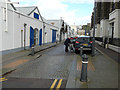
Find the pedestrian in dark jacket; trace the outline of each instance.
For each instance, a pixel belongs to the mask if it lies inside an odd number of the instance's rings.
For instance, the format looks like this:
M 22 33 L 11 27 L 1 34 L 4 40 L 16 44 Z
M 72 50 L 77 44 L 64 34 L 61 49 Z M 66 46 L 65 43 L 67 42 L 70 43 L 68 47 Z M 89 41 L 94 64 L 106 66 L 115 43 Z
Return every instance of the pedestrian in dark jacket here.
M 68 52 L 68 48 L 70 41 L 70 40 L 71 39 L 67 38 L 64 43 L 65 47 L 65 52 Z

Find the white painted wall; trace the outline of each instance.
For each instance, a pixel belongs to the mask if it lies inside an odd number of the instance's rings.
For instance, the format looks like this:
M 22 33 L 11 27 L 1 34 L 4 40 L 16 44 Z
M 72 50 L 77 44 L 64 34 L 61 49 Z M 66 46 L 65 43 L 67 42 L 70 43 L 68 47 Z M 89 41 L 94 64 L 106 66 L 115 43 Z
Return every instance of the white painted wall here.
M 45 24 L 45 32 L 48 34 L 45 34 L 45 43 L 52 42 L 52 30 L 50 30 L 50 26 L 47 24 Z
M 2 8 L 2 1 L 0 0 L 0 15 L 1 13 L 0 18 L 0 42 L 2 42 L 2 17 L 3 19 L 2 15 L 3 17 L 2 11 L 3 13 L 1 6 Z M 0 51 L 2 51 L 2 43 L 0 43 Z
M 1 26 L 3 26 L 2 33 L 2 41 L 3 39 L 2 44 L 3 45 L 2 50 L 6 50 L 18 48 L 21 48 L 21 30 L 24 30 L 24 23 L 28 24 L 27 25 L 26 30 L 26 46 L 29 46 L 30 44 L 30 26 L 32 26 L 34 30 L 36 27 L 39 31 L 42 27 L 42 22 L 39 21 L 39 20 L 23 15 L 18 14 L 18 13 L 11 11 L 13 10 L 8 10 L 8 30 L 6 33 L 4 29 L 5 29 L 5 21 L 3 21 L 3 25 Z M 20 17 L 18 16 L 20 15 Z
M 74 30 L 74 36 L 78 35 L 77 34 L 77 30 L 78 26 L 74 25 L 71 25 L 71 29 Z
M 63 22 L 63 20 L 48 20 L 48 22 L 51 24 L 51 23 L 54 23 L 54 26 L 59 27 L 57 28 L 59 30 L 56 32 L 56 35 L 58 35 L 56 36 L 56 39 L 58 41 L 60 40 L 60 30 Z M 61 36 L 62 36 L 62 40 L 64 40 L 65 36 L 62 34 Z M 58 36 L 58 37 L 57 36 Z
M 90 31 L 90 36 L 93 37 L 93 27 Z
M 11 5 L 8 5 L 8 11 L 7 16 L 8 14 L 8 21 L 7 19 L 8 25 L 8 31 L 6 31 L 6 22 L 3 18 L 2 15 L 5 17 L 5 13 L 4 16 L 3 13 L 3 8 L 5 8 L 5 3 L 2 8 L 0 3 L 0 13 L 2 13 L 1 17 L 0 15 L 0 24 L 3 24 L 0 27 L 1 31 L 0 29 L 0 43 L 1 41 L 0 47 L 0 51 L 9 50 L 14 49 L 21 48 L 21 42 L 23 39 L 23 47 L 24 45 L 24 34 L 26 34 L 25 40 L 26 46 L 30 47 L 30 25 L 33 29 L 37 28 L 39 30 L 42 29 L 42 44 L 43 42 L 43 36 L 45 40 L 44 44 L 45 43 L 49 43 L 52 42 L 52 31 L 53 29 L 56 30 L 56 36 L 58 41 L 59 39 L 60 33 L 60 29 L 62 25 L 62 21 L 60 20 L 55 21 L 55 25 L 50 25 L 45 18 L 44 20 L 46 24 L 45 25 L 45 29 L 44 31 L 47 33 L 44 37 L 43 31 L 43 21 L 42 23 L 40 16 L 39 18 L 40 20 L 33 18 L 34 16 L 33 17 L 34 12 L 29 16 L 28 16 L 24 14 L 19 13 L 18 11 L 14 11 Z M 27 24 L 26 29 L 26 33 L 24 33 L 24 24 Z M 21 38 L 21 32 L 23 29 L 23 38 Z M 62 34 L 63 38 L 61 39 L 63 39 L 66 37 L 63 35 Z M 34 11 L 39 14 L 37 10 Z M 39 43 L 39 37 L 38 39 L 38 45 Z M 39 35 L 39 31 L 38 30 L 38 35 Z
M 120 38 L 120 10 L 118 10 L 118 38 Z
M 96 36 L 96 37 L 100 37 L 100 24 L 97 24 Z
M 104 20 L 103 18 L 100 22 L 100 37 L 107 37 L 108 35 L 109 24 L 109 20 L 107 19 Z
M 114 38 L 120 38 L 120 9 L 117 9 L 115 10 L 109 14 L 109 22 L 110 20 L 109 24 L 111 25 L 112 22 L 114 22 Z M 112 28 L 110 25 L 109 31 L 110 29 L 109 33 L 110 37 L 112 33 L 111 34 Z

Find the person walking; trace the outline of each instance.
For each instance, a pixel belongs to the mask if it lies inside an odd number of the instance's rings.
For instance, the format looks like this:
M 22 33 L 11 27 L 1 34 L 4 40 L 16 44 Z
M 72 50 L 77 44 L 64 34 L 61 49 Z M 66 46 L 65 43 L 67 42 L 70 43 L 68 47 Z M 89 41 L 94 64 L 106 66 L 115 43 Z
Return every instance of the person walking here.
M 67 38 L 64 43 L 65 47 L 65 52 L 68 52 L 68 48 L 70 41 L 70 40 L 71 39 Z

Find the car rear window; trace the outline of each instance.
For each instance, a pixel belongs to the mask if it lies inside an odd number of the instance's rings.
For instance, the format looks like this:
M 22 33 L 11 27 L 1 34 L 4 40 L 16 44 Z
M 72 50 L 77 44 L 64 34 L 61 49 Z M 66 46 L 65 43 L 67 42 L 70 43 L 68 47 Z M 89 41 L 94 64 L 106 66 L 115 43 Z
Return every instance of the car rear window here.
M 82 38 L 78 38 L 77 41 L 80 42 L 90 42 L 90 38 L 84 37 L 80 37 Z
M 74 42 L 75 42 L 75 39 L 72 39 L 69 41 Z

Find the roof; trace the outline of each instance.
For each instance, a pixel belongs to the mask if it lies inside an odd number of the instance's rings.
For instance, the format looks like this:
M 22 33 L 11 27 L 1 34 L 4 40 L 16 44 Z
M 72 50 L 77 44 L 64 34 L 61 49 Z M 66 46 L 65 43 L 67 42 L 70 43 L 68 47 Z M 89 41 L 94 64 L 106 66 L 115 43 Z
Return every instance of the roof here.
M 10 4 L 15 11 L 16 9 L 12 3 L 10 3 Z M 6 1 L 10 2 L 12 1 L 8 0 Z
M 16 10 L 23 13 L 23 14 L 30 15 L 30 13 L 34 11 L 37 7 L 38 6 L 30 6 L 32 7 L 28 6 L 30 7 L 16 7 Z
M 42 21 L 43 21 L 43 17 L 41 15 L 39 10 L 37 6 L 29 6 L 27 7 L 16 7 L 16 10 L 23 13 L 24 14 L 29 15 L 27 16 L 31 15 L 31 13 L 35 11 L 37 9 L 38 12 L 40 16 Z

